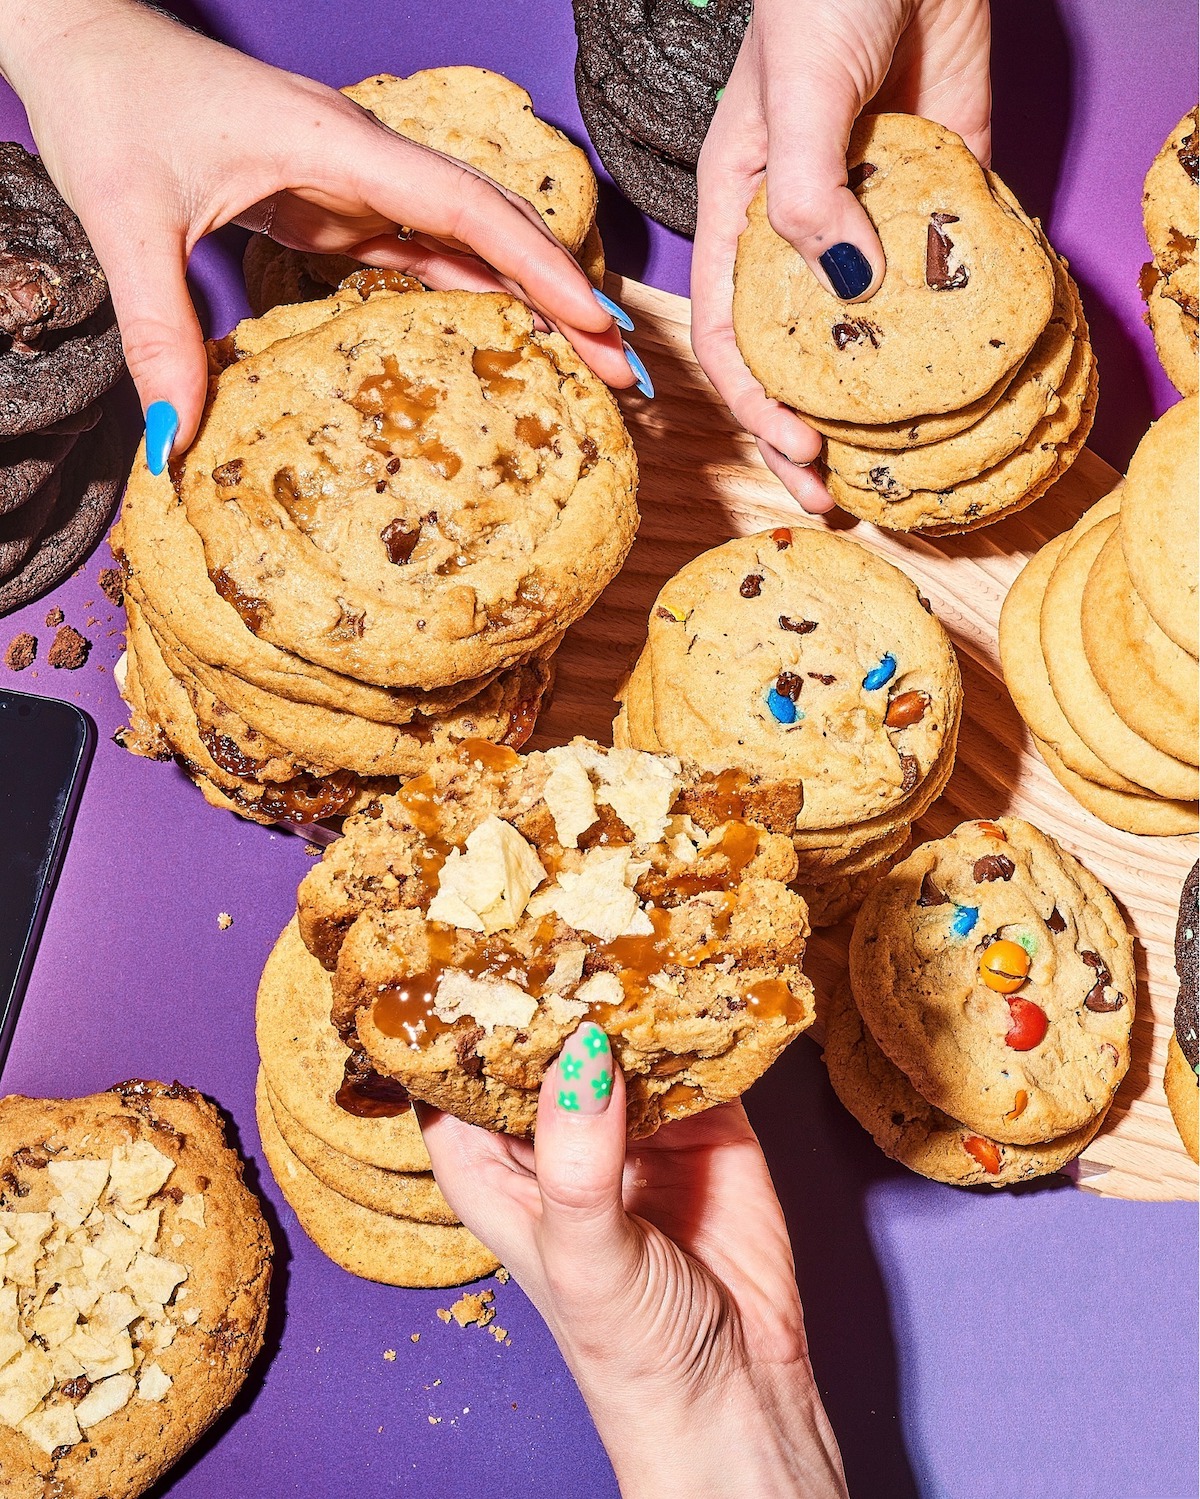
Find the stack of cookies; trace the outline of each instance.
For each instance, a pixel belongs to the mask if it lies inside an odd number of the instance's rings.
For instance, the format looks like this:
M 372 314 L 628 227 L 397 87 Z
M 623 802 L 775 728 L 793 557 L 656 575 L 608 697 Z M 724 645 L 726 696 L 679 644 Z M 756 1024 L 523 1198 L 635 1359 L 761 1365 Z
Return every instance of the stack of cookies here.
M 882 282 L 868 301 L 848 306 L 829 291 L 768 221 L 765 183 L 751 204 L 735 270 L 734 324 L 739 350 L 768 395 L 791 407 L 826 437 L 823 464 L 828 491 L 847 512 L 889 529 L 947 535 L 987 525 L 1031 504 L 1072 464 L 1090 432 L 1096 399 L 1096 369 L 1079 295 L 1064 264 L 1000 179 L 982 168 L 958 136 L 926 120 L 904 115 L 862 116 L 852 133 L 847 160 L 850 184 L 878 232 L 888 263 Z
M 697 163 L 703 142 L 735 62 L 751 16 L 750 0 L 573 0 L 578 47 L 575 75 L 579 105 L 587 131 L 606 169 L 627 197 L 652 218 L 687 236 L 695 233 L 697 208 Z
M 125 370 L 121 342 L 105 278 L 79 220 L 57 192 L 40 160 L 13 142 L 0 143 L 0 614 L 16 609 L 56 585 L 90 552 L 108 526 L 120 487 L 123 461 L 110 392 Z
M 836 1094 L 888 1155 L 927 1177 L 956 1185 L 1005 1185 L 1059 1170 L 1082 1151 L 1101 1125 L 1129 1063 L 1135 992 L 1132 938 L 1110 893 L 1060 845 L 1019 819 L 964 823 L 946 838 L 922 846 L 878 884 L 858 914 L 851 943 L 849 985 L 833 997 L 825 1021 L 825 1060 Z
M 1196 831 L 1200 773 L 1198 666 L 1197 492 L 1198 398 L 1192 395 L 1171 408 L 1140 443 L 1124 481 L 1089 510 L 1068 534 L 1051 539 L 1030 561 L 1011 588 L 1000 617 L 999 646 L 1006 684 L 1048 767 L 1078 802 L 1110 825 L 1133 833 L 1171 835 Z
M 519 745 L 528 737 L 550 680 L 550 657 L 567 627 L 591 605 L 623 562 L 636 530 L 636 459 L 615 400 L 559 334 L 537 332 L 531 310 L 506 294 L 430 293 L 392 273 L 360 270 L 333 299 L 281 307 L 240 327 L 212 350 L 213 372 L 201 428 L 188 454 L 156 478 L 138 456 L 113 544 L 127 574 L 128 650 L 121 688 L 133 715 L 121 741 L 136 754 L 177 759 L 211 802 L 258 821 L 309 821 L 353 810 L 427 766 L 442 749 L 469 738 Z
M 1198 292 L 1197 241 L 1200 236 L 1200 153 L 1198 149 L 1198 110 L 1194 107 L 1170 134 L 1146 176 L 1143 198 L 1143 219 L 1153 259 L 1143 267 L 1139 284 L 1148 307 L 1146 314 L 1164 370 L 1182 395 L 1198 393 Z
M 353 1274 L 392 1285 L 427 1287 L 463 1284 L 495 1271 L 499 1261 L 458 1222 L 435 1183 L 417 1120 L 403 1087 L 373 1071 L 362 1050 L 345 1042 L 331 1023 L 332 993 L 330 976 L 307 950 L 293 920 L 281 935 L 264 969 L 256 1003 L 256 1029 L 260 1060 L 255 1102 L 260 1136 L 272 1173 L 307 1234 L 327 1256 Z
M 576 741 L 527 758 L 491 745 L 466 745 L 380 803 L 377 816 L 353 818 L 298 889 L 299 931 L 310 953 L 331 974 L 332 1018 L 377 1072 L 400 1082 L 414 1096 L 486 1129 L 531 1136 L 543 1075 L 584 1019 L 593 1020 L 587 1081 L 597 1099 L 609 1096 L 614 1055 L 624 1073 L 627 1125 L 631 1138 L 740 1096 L 813 1019 L 812 987 L 800 968 L 809 931 L 804 903 L 788 886 L 797 865 L 791 841 L 754 821 L 755 786 L 742 799 L 718 777 L 682 771 L 677 760 Z M 563 1089 L 561 1107 L 579 1108 L 578 1091 Z
M 457 66 L 422 70 L 410 76 L 374 75 L 342 91 L 396 133 L 473 167 L 531 204 L 552 234 L 576 258 L 594 285 L 602 287 L 605 270 L 604 250 L 596 223 L 597 183 L 587 156 L 559 131 L 534 114 L 529 94 L 502 75 L 477 67 Z M 349 257 L 301 252 L 282 246 L 260 234 L 250 239 L 243 263 L 250 309 L 257 315 L 276 305 L 324 297 L 359 265 Z
M 911 581 L 899 569 L 856 544 L 821 529 L 794 527 L 735 539 L 696 558 L 663 587 L 650 617 L 647 644 L 628 680 L 614 731 L 614 743 L 676 755 L 685 766 L 725 776 L 731 788 L 751 780 L 759 787 L 756 819 L 791 838 L 797 855 L 796 887 L 805 898 L 813 926 L 831 925 L 848 915 L 909 845 L 911 827 L 943 790 L 953 768 L 962 697 L 959 668 L 949 638 Z

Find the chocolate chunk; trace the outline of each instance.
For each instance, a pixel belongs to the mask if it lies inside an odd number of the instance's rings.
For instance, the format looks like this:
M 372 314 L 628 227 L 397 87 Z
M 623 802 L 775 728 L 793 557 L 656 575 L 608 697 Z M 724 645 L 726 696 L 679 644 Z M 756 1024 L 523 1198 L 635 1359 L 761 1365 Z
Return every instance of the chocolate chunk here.
M 1200 183 L 1200 157 L 1197 150 L 1197 137 L 1195 131 L 1182 141 L 1176 153 L 1181 166 L 1194 186 Z
M 656 606 L 655 613 L 656 617 L 668 622 L 678 622 L 675 617 L 669 610 L 662 606 Z
M 855 191 L 863 185 L 877 170 L 874 164 L 864 161 L 849 169 L 847 179 L 847 184 L 851 191 Z
M 918 592 L 918 601 L 921 606 L 927 613 L 932 614 L 932 608 L 929 600 Z
M 866 319 L 851 319 L 834 324 L 831 331 L 836 348 L 841 351 L 851 344 L 867 339 L 875 349 L 879 348 L 883 333 L 878 326 Z
M 1085 964 L 1094 970 L 1097 976 L 1096 981 L 1084 1000 L 1085 1007 L 1095 1013 L 1109 1013 L 1121 1008 L 1125 1001 L 1124 996 L 1115 990 L 1112 998 L 1106 998 L 1105 991 L 1111 984 L 1111 974 L 1100 955 L 1091 950 L 1081 950 L 1080 957 Z
M 77 1402 L 83 1399 L 91 1388 L 91 1381 L 84 1375 L 80 1375 L 63 1383 L 60 1387 L 61 1393 L 70 1401 Z
M 58 630 L 48 653 L 47 660 L 52 667 L 74 670 L 84 666 L 91 648 L 91 642 L 71 626 L 63 625 Z
M 918 901 L 918 905 L 922 907 L 934 907 L 949 904 L 949 898 L 937 885 L 933 878 L 932 873 L 927 871 L 922 880 Z
M 483 1074 L 483 1059 L 476 1050 L 477 1043 L 486 1035 L 481 1026 L 471 1026 L 456 1037 L 454 1047 L 462 1071 L 469 1077 L 477 1078 Z
M 936 291 L 965 288 L 970 276 L 964 263 L 951 273 L 949 266 L 949 258 L 954 242 L 945 231 L 944 224 L 958 222 L 958 215 L 936 212 L 932 216 L 927 232 L 926 261 L 925 275 L 927 286 Z
M 920 767 L 917 758 L 905 752 L 901 752 L 900 759 L 902 770 L 902 792 L 907 793 L 916 787 L 920 778 Z
M 412 553 L 420 538 L 420 527 L 409 529 L 400 518 L 396 518 L 383 528 L 380 534 L 390 562 L 396 565 L 406 564 L 410 560 Z
M 811 671 L 807 673 L 808 677 L 819 682 L 824 685 L 832 685 L 837 681 L 836 675 Z
M 27 632 L 21 632 L 14 637 L 7 648 L 4 658 L 5 663 L 11 670 L 20 672 L 31 666 L 36 659 L 38 643 L 35 636 Z
M 763 576 L 758 574 L 749 574 L 743 578 L 739 588 L 739 592 L 743 598 L 750 599 L 760 596 Z
M 243 471 L 243 460 L 239 458 L 234 458 L 214 468 L 211 475 L 213 482 L 222 487 L 231 487 L 240 483 Z
M 776 680 L 775 689 L 781 696 L 786 697 L 794 701 L 799 698 L 803 683 L 802 678 L 796 674 L 785 671 L 779 674 Z
M 869 471 L 869 480 L 876 491 L 885 496 L 889 496 L 897 492 L 898 486 L 890 469 L 884 465 L 874 466 Z
M 1000 854 L 991 854 L 980 858 L 974 863 L 973 876 L 975 883 L 1006 881 L 1011 879 L 1015 871 L 1015 866 L 1011 860 Z
M 1046 925 L 1052 933 L 1059 934 L 1066 930 L 1066 921 L 1055 905 L 1046 921 Z
M 795 620 L 787 616 L 780 615 L 779 620 L 779 626 L 783 630 L 803 635 L 811 634 L 817 627 L 817 622 L 809 620 Z

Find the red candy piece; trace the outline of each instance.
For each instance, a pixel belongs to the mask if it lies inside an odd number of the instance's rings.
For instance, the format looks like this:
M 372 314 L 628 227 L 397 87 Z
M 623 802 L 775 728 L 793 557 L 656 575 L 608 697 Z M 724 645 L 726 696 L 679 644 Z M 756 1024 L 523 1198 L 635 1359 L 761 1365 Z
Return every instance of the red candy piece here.
M 1007 835 L 1004 829 L 994 821 L 986 820 L 976 822 L 976 827 L 982 833 L 1007 842 Z
M 1010 1012 L 1010 1027 L 1005 1036 L 1006 1044 L 1012 1049 L 1019 1051 L 1028 1051 L 1039 1045 L 1044 1038 L 1048 1027 L 1048 1017 L 1039 1005 L 1028 999 L 1011 996 L 1008 1000 Z
M 977 1135 L 965 1136 L 962 1142 L 964 1148 L 988 1174 L 999 1174 L 1001 1167 L 1001 1153 L 999 1147 L 993 1142 Z
M 781 550 L 787 549 L 792 543 L 792 533 L 790 528 L 780 527 L 772 531 L 771 535 L 778 549 Z

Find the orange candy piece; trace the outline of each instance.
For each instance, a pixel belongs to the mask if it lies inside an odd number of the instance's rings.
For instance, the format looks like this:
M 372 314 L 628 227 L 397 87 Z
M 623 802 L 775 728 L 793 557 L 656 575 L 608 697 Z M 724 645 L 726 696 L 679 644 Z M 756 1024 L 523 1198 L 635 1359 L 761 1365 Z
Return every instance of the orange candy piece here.
M 1000 1174 L 1002 1159 L 1000 1148 L 992 1141 L 976 1135 L 970 1135 L 963 1138 L 962 1144 L 965 1151 L 975 1159 L 985 1172 L 992 1175 Z
M 1021 945 L 1001 938 L 991 943 L 981 957 L 979 967 L 982 980 L 986 986 L 1002 994 L 1013 994 L 1025 983 L 1031 964 L 1030 957 Z

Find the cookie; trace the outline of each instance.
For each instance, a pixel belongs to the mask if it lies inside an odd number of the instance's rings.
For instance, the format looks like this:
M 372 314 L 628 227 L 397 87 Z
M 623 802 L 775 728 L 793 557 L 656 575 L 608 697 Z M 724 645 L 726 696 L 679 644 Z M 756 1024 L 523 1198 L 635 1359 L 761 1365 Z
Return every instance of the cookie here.
M 40 159 L 15 142 L 0 142 L 0 332 L 18 351 L 39 348 L 47 335 L 85 321 L 101 308 L 108 298 L 108 283 L 80 222 L 53 184 Z
M 1079 737 L 1056 700 L 1047 674 L 1040 639 L 1040 614 L 1046 586 L 1067 539 L 1065 535 L 1051 539 L 1030 559 L 1010 587 L 1000 614 L 998 642 L 1004 680 L 1017 710 L 1040 744 L 1048 744 L 1071 770 L 1103 787 L 1133 795 L 1143 795 L 1149 790 L 1114 771 Z
M 1200 1162 L 1200 1128 L 1198 1124 L 1198 1073 L 1200 1069 L 1197 1026 L 1197 899 L 1199 866 L 1194 865 L 1183 887 L 1175 939 L 1175 964 L 1180 983 L 1174 1015 L 1174 1027 L 1168 1050 L 1165 1078 L 1167 1098 L 1180 1135 L 1193 1160 Z
M 622 123 L 626 135 L 660 155 L 694 169 L 720 95 L 728 81 L 750 19 L 751 0 L 712 0 L 700 7 L 689 0 L 622 0 L 616 4 L 577 0 L 574 7 L 578 43 L 577 76 Z
M 1091 508 L 1070 532 L 1047 583 L 1040 610 L 1040 642 L 1049 679 L 1055 697 L 1076 733 L 1112 770 L 1156 794 L 1179 801 L 1195 801 L 1200 787 L 1196 767 L 1178 760 L 1141 738 L 1120 718 L 1094 678 L 1084 649 L 1081 616 L 1083 591 L 1096 556 L 1115 528 L 1117 513 L 1126 491 L 1123 484 Z
M 1139 596 L 1159 627 L 1194 658 L 1200 657 L 1200 531 L 1196 498 L 1200 490 L 1200 432 L 1197 419 L 1200 397 L 1192 395 L 1181 400 L 1152 425 L 1132 457 L 1125 480 L 1120 529 L 1121 544 L 1130 577 Z
M 26 353 L 13 347 L 0 354 L 0 439 L 10 439 L 34 432 L 86 408 L 115 384 L 125 369 L 120 334 L 111 306 L 106 306 L 73 327 L 46 335 L 37 349 Z
M 1186 763 L 1196 763 L 1200 755 L 1200 696 L 1196 661 L 1158 627 L 1134 589 L 1125 565 L 1119 535 L 1112 535 L 1099 552 L 1084 588 L 1082 622 L 1084 648 L 1095 677 L 1123 720 L 1146 740 Z
M 188 520 L 200 532 L 210 572 L 220 573 L 252 633 L 326 667 L 380 685 L 434 688 L 508 666 L 546 648 L 592 603 L 623 562 L 636 530 L 636 459 L 614 399 L 559 335 L 537 333 L 530 309 L 508 296 L 459 293 L 375 298 L 308 332 L 276 343 L 221 372 L 178 483 Z M 262 411 L 290 413 L 262 426 Z
M 1081 806 L 1111 826 L 1131 833 L 1150 836 L 1177 836 L 1195 832 L 1200 824 L 1195 801 L 1168 799 L 1146 794 L 1132 794 L 1090 781 L 1065 765 L 1056 750 L 1035 735 L 1032 740 L 1053 775 Z
M 462 1285 L 492 1273 L 500 1266 L 497 1258 L 464 1227 L 435 1225 L 386 1216 L 341 1196 L 312 1173 L 288 1147 L 276 1124 L 264 1086 L 256 1092 L 256 1115 L 264 1154 L 277 1184 L 306 1234 L 323 1253 L 351 1274 L 388 1285 L 431 1288 Z
M 401 1090 L 378 1079 L 361 1079 L 351 1063 L 351 1050 L 339 1036 L 330 1019 L 333 1000 L 330 976 L 303 943 L 294 918 L 281 934 L 267 960 L 258 987 L 255 1014 L 256 1040 L 267 1084 L 286 1112 L 307 1132 L 339 1155 L 386 1172 L 421 1173 L 432 1170 L 417 1122 Z
M 842 982 L 820 1009 L 825 1025 L 823 1059 L 837 1097 L 888 1157 L 933 1180 L 956 1186 L 1005 1186 L 1059 1171 L 1084 1149 L 1103 1122 L 1103 1113 L 1078 1130 L 1056 1140 L 1032 1144 L 1006 1144 L 980 1136 L 926 1101 L 913 1087 L 904 1073 L 889 1060 L 865 1027 L 847 983 Z
M 1182 310 L 1169 296 L 1156 268 L 1151 264 L 1143 269 L 1141 284 L 1147 307 L 1145 319 L 1151 329 L 1159 359 L 1166 374 L 1181 395 L 1194 395 L 1200 387 L 1200 363 L 1198 359 L 1198 321 Z
M 356 1161 L 334 1150 L 309 1132 L 284 1109 L 260 1070 L 260 1086 L 265 1092 L 273 1118 L 286 1145 L 317 1178 L 340 1195 L 373 1211 L 392 1217 L 452 1226 L 459 1222 L 442 1195 L 431 1173 L 408 1173 L 384 1171 L 372 1165 Z
M 767 217 L 765 182 L 753 200 L 738 248 L 733 307 L 735 334 L 745 362 L 769 395 L 807 415 L 854 423 L 895 422 L 959 408 L 984 396 L 1024 360 L 1052 314 L 1055 275 L 1034 227 L 996 197 L 983 170 L 958 136 L 929 121 L 902 115 L 862 116 L 852 133 L 847 158 L 851 181 L 884 246 L 889 270 L 868 304 L 848 307 L 820 284 L 796 251 L 774 231 Z
M 355 819 L 301 884 L 298 900 L 301 935 L 333 975 L 334 1021 L 357 1038 L 378 1070 L 401 1081 L 412 1094 L 484 1127 L 531 1135 L 541 1078 L 585 1014 L 604 1028 L 626 1077 L 628 1127 L 632 1138 L 651 1133 L 664 1118 L 683 1117 L 740 1095 L 812 1019 L 812 988 L 800 969 L 808 928 L 803 901 L 785 887 L 796 866 L 790 841 L 730 815 L 715 779 L 683 775 L 676 761 L 576 742 L 524 758 L 491 746 L 467 747 L 381 803 L 379 817 Z
M 1200 230 L 1200 189 L 1198 185 L 1197 146 L 1198 142 L 1197 109 L 1193 107 L 1172 131 L 1146 174 L 1143 195 L 1143 221 L 1156 268 L 1165 283 L 1163 292 L 1189 316 L 1197 318 L 1196 281 L 1197 272 L 1196 245 Z
M 185 1452 L 233 1401 L 263 1343 L 271 1265 L 271 1241 L 257 1200 L 244 1184 L 241 1162 L 227 1143 L 222 1119 L 209 1100 L 181 1085 L 131 1080 L 106 1093 L 68 1100 L 7 1097 L 0 1108 L 0 1227 L 5 1245 L 0 1304 L 6 1304 L 4 1366 L 0 1371 L 0 1463 L 6 1495 L 27 1499 L 62 1493 L 86 1499 L 141 1494 Z
M 47 436 L 38 434 L 0 445 L 0 517 L 6 516 L 29 501 L 61 465 L 76 440 L 73 434 Z
M 874 888 L 857 916 L 850 950 L 852 991 L 865 1023 L 886 1055 L 932 1105 L 992 1141 L 1032 1145 L 1087 1127 L 1107 1108 L 1128 1067 L 1135 994 L 1132 939 L 1114 901 L 1101 884 L 1057 843 L 1018 818 L 993 821 L 964 823 L 947 837 L 919 848 Z
M 713 773 L 733 766 L 763 779 L 805 789 L 795 829 L 833 829 L 900 813 L 952 740 L 962 691 L 957 661 L 945 632 L 905 573 L 873 553 L 833 533 L 798 527 L 737 538 L 696 558 L 664 586 L 652 611 L 648 631 L 656 735 L 664 750 Z
M 62 474 L 60 469 L 52 471 L 24 505 L 0 518 L 0 581 L 0 591 L 4 588 L 8 579 L 17 575 L 34 550 L 38 539 L 56 505 L 62 484 Z

